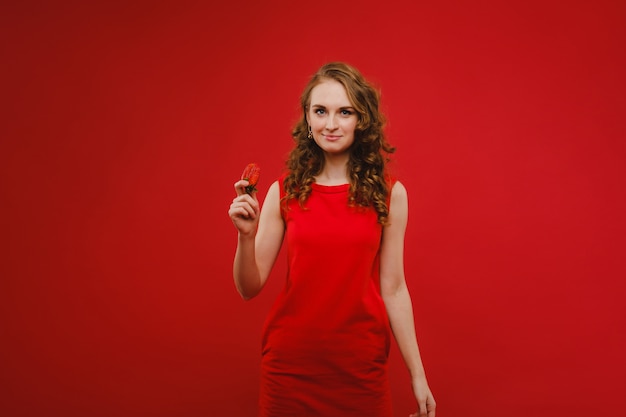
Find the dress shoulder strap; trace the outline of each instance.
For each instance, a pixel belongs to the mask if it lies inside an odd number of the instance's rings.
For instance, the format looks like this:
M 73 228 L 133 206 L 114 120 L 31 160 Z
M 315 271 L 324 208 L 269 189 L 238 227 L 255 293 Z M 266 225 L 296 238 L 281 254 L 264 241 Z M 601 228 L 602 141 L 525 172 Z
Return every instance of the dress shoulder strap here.
M 388 188 L 388 193 L 386 199 L 387 206 L 389 207 L 390 204 L 391 194 L 393 187 L 397 181 L 397 178 L 392 176 L 387 175 L 385 178 Z
M 280 209 L 281 215 L 284 221 L 286 218 L 286 209 L 287 211 L 286 203 L 284 199 L 286 195 L 285 189 L 284 182 L 288 174 L 289 173 L 285 172 L 279 176 L 277 180 L 278 181 L 279 189 Z

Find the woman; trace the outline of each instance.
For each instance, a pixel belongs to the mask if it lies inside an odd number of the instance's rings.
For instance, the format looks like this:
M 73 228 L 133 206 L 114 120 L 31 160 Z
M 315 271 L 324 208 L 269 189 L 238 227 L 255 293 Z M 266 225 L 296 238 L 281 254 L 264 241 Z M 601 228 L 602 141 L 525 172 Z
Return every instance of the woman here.
M 260 416 L 392 416 L 387 370 L 387 361 L 392 331 L 410 373 L 420 415 L 435 416 L 435 402 L 427 382 L 416 339 L 411 299 L 405 282 L 403 262 L 404 240 L 408 210 L 406 190 L 402 184 L 387 176 L 385 169 L 386 155 L 395 151 L 385 140 L 383 132 L 384 119 L 379 110 L 379 94 L 355 68 L 343 63 L 325 64 L 312 78 L 301 96 L 302 117 L 292 132 L 296 143 L 287 163 L 288 172 L 270 186 L 261 211 L 255 192 L 246 194 L 247 180 L 235 182 L 236 196 L 228 213 L 239 233 L 233 271 L 236 288 L 244 299 L 251 299 L 262 290 L 285 237 L 288 250 L 288 275 L 286 283 L 270 312 L 263 329 Z

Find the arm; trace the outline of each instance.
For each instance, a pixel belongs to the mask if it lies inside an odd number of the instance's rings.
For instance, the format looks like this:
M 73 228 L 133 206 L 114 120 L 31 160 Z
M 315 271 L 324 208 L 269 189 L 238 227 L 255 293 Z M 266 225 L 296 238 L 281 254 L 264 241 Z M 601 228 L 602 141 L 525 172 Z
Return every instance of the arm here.
M 419 408 L 420 415 L 435 416 L 435 402 L 427 382 L 417 342 L 415 330 L 412 303 L 405 280 L 403 259 L 404 245 L 404 239 L 408 215 L 408 199 L 406 190 L 401 183 L 396 182 L 391 193 L 390 210 L 388 220 L 388 224 L 384 227 L 381 248 L 381 263 L 380 270 L 381 294 L 384 301 L 393 333 L 401 353 L 410 373 L 414 391 Z
M 238 243 L 233 265 L 233 274 L 235 285 L 242 298 L 248 300 L 259 294 L 266 282 L 280 249 L 284 234 L 285 227 L 280 211 L 280 193 L 278 181 L 270 186 L 261 211 L 254 191 L 250 196 L 244 192 L 248 181 L 242 180 L 235 183 L 235 188 L 238 194 L 231 205 L 229 211 L 229 215 L 238 231 Z

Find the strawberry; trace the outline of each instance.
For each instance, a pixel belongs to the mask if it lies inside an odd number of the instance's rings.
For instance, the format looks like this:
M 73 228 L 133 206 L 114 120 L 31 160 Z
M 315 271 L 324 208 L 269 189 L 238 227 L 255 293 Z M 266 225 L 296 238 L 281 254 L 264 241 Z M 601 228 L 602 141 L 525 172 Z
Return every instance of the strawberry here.
M 241 179 L 246 180 L 250 183 L 246 188 L 246 193 L 250 194 L 255 191 L 257 191 L 256 186 L 258 182 L 260 174 L 260 167 L 255 163 L 251 163 L 247 165 L 242 174 Z

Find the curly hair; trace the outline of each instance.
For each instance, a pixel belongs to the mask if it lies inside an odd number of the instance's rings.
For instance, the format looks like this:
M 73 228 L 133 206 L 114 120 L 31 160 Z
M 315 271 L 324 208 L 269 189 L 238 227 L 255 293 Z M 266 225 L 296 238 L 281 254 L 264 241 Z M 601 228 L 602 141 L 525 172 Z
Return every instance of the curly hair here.
M 358 116 L 358 121 L 354 132 L 355 140 L 349 150 L 348 175 L 350 185 L 348 204 L 352 206 L 373 207 L 377 214 L 379 223 L 385 225 L 389 214 L 388 199 L 390 191 L 385 164 L 389 161 L 388 155 L 396 149 L 386 142 L 384 133 L 385 117 L 379 110 L 379 93 L 360 73 L 356 68 L 342 62 L 332 62 L 324 65 L 316 72 L 306 86 L 301 96 L 302 116 L 293 129 L 292 136 L 296 144 L 287 161 L 288 172 L 285 178 L 283 204 L 292 199 L 296 199 L 302 208 L 311 192 L 311 184 L 315 181 L 314 177 L 322 172 L 325 161 L 323 151 L 314 141 L 308 138 L 309 131 L 306 116 L 310 103 L 311 91 L 323 81 L 332 80 L 339 82 L 345 89 L 348 97 Z

